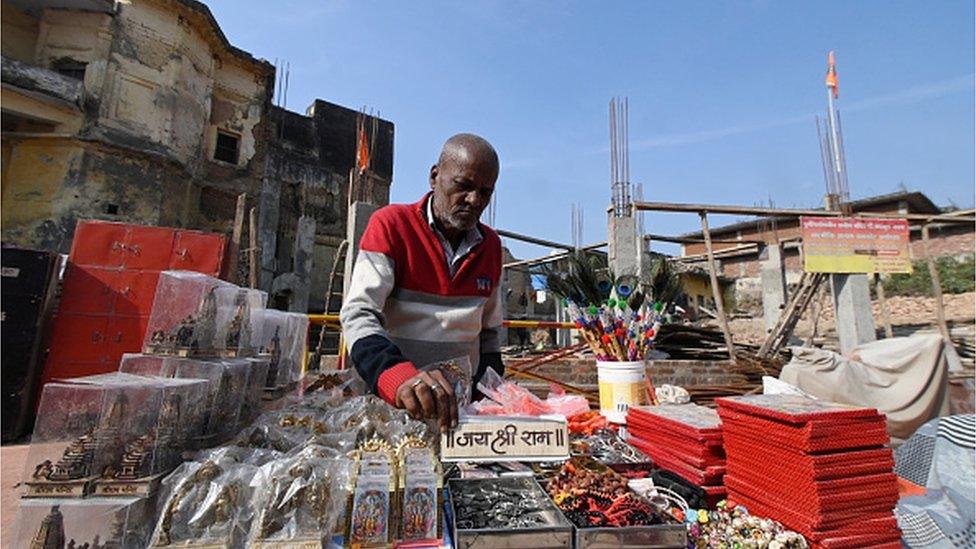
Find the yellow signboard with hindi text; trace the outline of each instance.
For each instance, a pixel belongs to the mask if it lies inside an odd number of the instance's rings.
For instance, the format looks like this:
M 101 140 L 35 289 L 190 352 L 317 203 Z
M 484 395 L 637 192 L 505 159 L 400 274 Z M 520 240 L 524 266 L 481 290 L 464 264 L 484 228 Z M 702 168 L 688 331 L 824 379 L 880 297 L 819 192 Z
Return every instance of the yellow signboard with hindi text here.
M 909 251 L 909 229 L 907 219 L 877 219 L 853 217 L 801 217 L 804 263 L 804 271 L 818 273 L 911 273 L 912 269 Z

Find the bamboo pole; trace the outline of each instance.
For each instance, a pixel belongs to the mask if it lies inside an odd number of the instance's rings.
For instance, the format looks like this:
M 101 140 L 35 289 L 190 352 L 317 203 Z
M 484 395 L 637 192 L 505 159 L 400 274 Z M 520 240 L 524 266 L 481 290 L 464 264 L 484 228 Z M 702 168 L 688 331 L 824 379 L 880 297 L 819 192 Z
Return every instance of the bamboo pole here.
M 724 302 L 718 280 L 713 249 L 707 219 L 707 212 L 701 210 L 699 213 L 701 220 L 702 230 L 708 258 L 708 265 L 713 295 L 716 305 L 717 312 L 730 359 L 734 363 L 736 359 L 732 337 L 729 328 L 724 308 Z
M 883 281 L 880 273 L 876 273 L 876 290 L 878 297 L 882 318 L 886 338 L 893 338 L 893 332 L 890 320 L 889 311 L 887 304 L 885 291 L 883 285 Z
M 249 276 L 249 288 L 257 288 L 258 284 L 259 251 L 258 247 L 257 224 L 257 207 L 252 207 L 249 212 L 249 246 L 248 250 Z
M 228 279 L 232 282 L 239 283 L 239 275 L 238 271 L 239 265 L 240 245 L 242 236 L 247 196 L 245 192 L 237 196 L 235 215 L 233 225 L 232 235 L 229 248 L 228 275 Z
M 324 314 L 330 314 L 331 310 L 332 298 L 334 294 L 334 284 L 337 277 L 339 264 L 345 262 L 345 256 L 349 244 L 349 240 L 343 240 L 338 247 L 334 256 L 325 298 Z M 319 333 L 319 337 L 314 356 L 321 358 L 326 329 L 324 325 Z
M 941 283 L 934 256 L 929 247 L 929 226 L 926 224 L 922 226 L 922 235 L 925 252 L 926 260 L 931 279 L 936 308 L 938 327 L 947 345 L 952 345 L 950 334 L 946 323 Z

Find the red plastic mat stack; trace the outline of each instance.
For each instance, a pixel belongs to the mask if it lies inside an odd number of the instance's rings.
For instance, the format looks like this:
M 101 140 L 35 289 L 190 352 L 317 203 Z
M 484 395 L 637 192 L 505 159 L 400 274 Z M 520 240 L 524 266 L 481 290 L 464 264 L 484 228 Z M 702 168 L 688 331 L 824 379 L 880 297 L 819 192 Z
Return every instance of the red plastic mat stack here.
M 777 520 L 807 537 L 814 548 L 900 547 L 900 534 L 893 511 L 898 499 L 897 479 L 893 471 L 894 462 L 891 450 L 884 446 L 889 442 L 884 416 L 873 409 L 857 408 L 790 395 L 750 395 L 716 399 L 727 457 L 725 483 L 730 501 L 747 507 L 751 513 Z
M 693 404 L 645 406 L 630 407 L 627 416 L 628 442 L 650 457 L 658 467 L 672 471 L 694 484 L 704 489 L 711 504 L 725 498 L 726 491 L 722 479 L 726 471 L 721 420 L 714 410 Z

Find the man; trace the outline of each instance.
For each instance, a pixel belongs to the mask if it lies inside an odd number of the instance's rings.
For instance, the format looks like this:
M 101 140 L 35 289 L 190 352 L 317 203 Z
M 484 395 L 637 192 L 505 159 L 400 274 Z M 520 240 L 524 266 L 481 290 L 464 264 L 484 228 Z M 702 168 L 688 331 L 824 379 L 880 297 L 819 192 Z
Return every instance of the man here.
M 388 205 L 373 214 L 362 238 L 350 288 L 339 317 L 355 368 L 371 390 L 396 407 L 405 409 L 415 418 L 438 418 L 442 432 L 457 425 L 457 403 L 453 388 L 439 371 L 421 372 L 417 369 L 436 361 L 469 356 L 477 383 L 488 366 L 503 374 L 499 337 L 503 312 L 499 290 L 502 265 L 501 242 L 495 231 L 477 221 L 491 199 L 499 169 L 497 153 L 485 139 L 471 134 L 459 134 L 449 138 L 429 176 L 431 191 L 415 204 Z

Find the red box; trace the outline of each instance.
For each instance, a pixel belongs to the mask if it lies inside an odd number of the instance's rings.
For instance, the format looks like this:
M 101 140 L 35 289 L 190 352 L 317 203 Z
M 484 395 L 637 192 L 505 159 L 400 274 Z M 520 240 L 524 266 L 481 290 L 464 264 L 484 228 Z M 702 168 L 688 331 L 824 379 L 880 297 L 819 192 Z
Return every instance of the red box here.
M 226 239 L 223 235 L 175 228 L 144 226 L 93 220 L 81 220 L 77 225 L 64 276 L 61 299 L 51 336 L 50 349 L 42 377 L 42 384 L 47 381 L 115 371 L 123 353 L 140 352 L 154 298 L 159 272 L 166 270 L 190 270 L 217 277 L 221 274 L 226 248 Z

